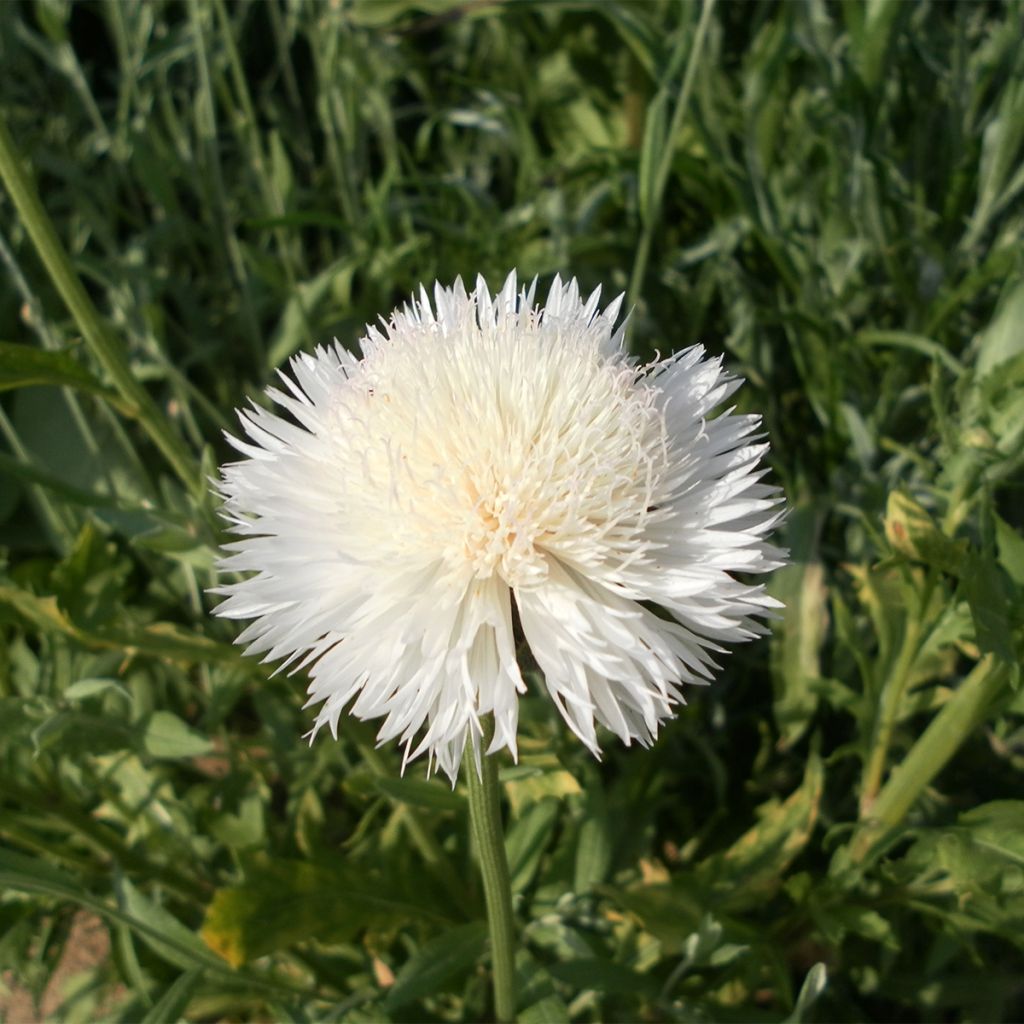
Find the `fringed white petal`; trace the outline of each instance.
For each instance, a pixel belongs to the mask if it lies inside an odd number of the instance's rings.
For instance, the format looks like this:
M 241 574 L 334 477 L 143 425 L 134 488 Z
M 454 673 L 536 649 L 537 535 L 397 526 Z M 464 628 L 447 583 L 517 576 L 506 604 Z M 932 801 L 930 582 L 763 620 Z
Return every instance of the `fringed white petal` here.
M 764 574 L 786 558 L 766 540 L 782 514 L 779 490 L 765 484 L 758 418 L 715 411 L 740 385 L 698 346 L 643 367 L 626 357 L 617 297 L 601 313 L 599 288 L 584 298 L 576 281 L 554 280 L 543 308 L 534 304 L 535 282 L 522 291 L 513 272 L 495 295 L 479 277 L 471 295 L 464 286 L 421 288 L 406 305 L 365 332 L 358 359 L 337 344 L 296 356 L 268 395 L 278 411 L 253 406 L 239 413 L 243 437 L 228 439 L 244 458 L 222 469 L 223 514 L 237 539 L 226 546 L 221 571 L 246 576 L 223 583 L 218 615 L 252 620 L 238 638 L 249 651 L 290 671 L 309 670 L 309 704 L 319 706 L 312 734 L 326 726 L 335 734 L 342 713 L 382 720 L 379 741 L 399 740 L 407 761 L 422 754 L 454 780 L 467 745 L 480 756 L 481 716 L 494 715 L 494 738 L 486 753 L 517 749 L 518 700 L 525 688 L 516 659 L 512 601 L 550 694 L 574 733 L 597 754 L 601 725 L 627 742 L 650 743 L 682 697 L 682 685 L 708 682 L 724 644 L 759 636 L 778 603 L 734 574 Z

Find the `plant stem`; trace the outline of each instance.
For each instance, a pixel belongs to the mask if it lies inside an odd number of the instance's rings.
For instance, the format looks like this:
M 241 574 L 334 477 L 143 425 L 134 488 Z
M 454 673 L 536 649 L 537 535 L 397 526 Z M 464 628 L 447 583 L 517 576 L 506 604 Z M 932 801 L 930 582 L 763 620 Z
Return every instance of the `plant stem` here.
M 469 758 L 466 774 L 468 785 L 471 829 L 481 869 L 490 931 L 495 1018 L 501 1024 L 514 1021 L 516 1004 L 514 965 L 515 939 L 510 880 L 502 829 L 497 768 L 494 758 L 483 753 L 489 744 L 493 725 L 487 724 L 482 739 L 479 772 L 473 758 Z
M 44 207 L 2 118 L 0 118 L 0 174 L 22 221 L 54 285 L 70 311 L 86 343 L 129 408 L 134 412 L 154 443 L 192 494 L 204 493 L 206 486 L 188 449 L 169 426 L 167 418 L 133 374 L 121 345 L 106 327 L 79 278 Z
M 859 814 L 862 821 L 869 817 L 881 784 L 890 744 L 907 684 L 920 645 L 921 625 L 919 617 L 913 617 L 908 621 L 899 655 L 882 688 L 879 710 L 875 725 L 871 751 L 866 761 L 862 778 Z
M 1007 665 L 989 653 L 980 661 L 938 713 L 901 763 L 892 773 L 872 806 L 870 818 L 856 834 L 851 847 L 853 861 L 863 860 L 876 844 L 901 822 L 923 791 L 954 755 L 965 740 L 986 717 L 994 700 L 1005 688 L 1008 676 Z

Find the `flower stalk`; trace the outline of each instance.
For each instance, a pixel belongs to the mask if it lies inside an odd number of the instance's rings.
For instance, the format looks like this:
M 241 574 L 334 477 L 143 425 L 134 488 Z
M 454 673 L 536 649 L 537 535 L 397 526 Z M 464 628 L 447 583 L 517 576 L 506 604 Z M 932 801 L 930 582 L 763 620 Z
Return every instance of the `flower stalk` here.
M 490 935 L 495 1019 L 499 1024 L 514 1021 L 516 1007 L 514 962 L 515 938 L 510 879 L 502 828 L 497 767 L 494 758 L 481 752 L 478 770 L 473 758 L 469 759 L 466 772 L 469 794 L 470 826 L 482 876 Z M 487 719 L 481 741 L 481 751 L 487 750 L 493 730 L 493 720 Z

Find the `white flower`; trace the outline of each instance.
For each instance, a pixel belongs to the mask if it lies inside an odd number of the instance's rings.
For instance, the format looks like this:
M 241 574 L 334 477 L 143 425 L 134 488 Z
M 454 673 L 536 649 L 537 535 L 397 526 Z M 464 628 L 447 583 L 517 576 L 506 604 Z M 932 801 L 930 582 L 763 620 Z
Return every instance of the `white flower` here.
M 546 689 L 573 732 L 598 755 L 597 722 L 629 742 L 650 743 L 682 697 L 681 683 L 708 683 L 721 642 L 744 641 L 766 631 L 756 620 L 778 605 L 763 590 L 730 575 L 769 572 L 785 557 L 765 539 L 782 514 L 780 491 L 763 483 L 757 417 L 724 412 L 708 417 L 740 385 L 698 346 L 644 367 L 623 353 L 623 328 L 614 329 L 622 297 L 599 313 L 599 291 L 582 302 L 576 282 L 554 282 L 544 308 L 534 306 L 534 285 L 519 294 L 514 273 L 494 298 L 480 278 L 473 293 L 435 285 L 433 305 L 425 290 L 380 328 L 368 328 L 360 360 L 337 344 L 295 357 L 282 389 L 267 390 L 282 415 L 255 406 L 239 414 L 247 440 L 228 439 L 246 458 L 222 468 L 224 513 L 241 539 L 228 545 L 220 569 L 252 575 L 221 587 L 220 616 L 253 620 L 237 639 L 248 651 L 310 673 L 309 704 L 320 704 L 312 735 L 327 724 L 335 735 L 341 713 L 384 720 L 378 740 L 400 737 L 407 760 L 425 753 L 454 780 L 468 739 L 477 751 L 481 717 L 494 713 L 494 737 L 488 753 L 506 746 L 515 756 L 519 695 L 526 691 L 516 655 L 519 628 L 545 678 Z

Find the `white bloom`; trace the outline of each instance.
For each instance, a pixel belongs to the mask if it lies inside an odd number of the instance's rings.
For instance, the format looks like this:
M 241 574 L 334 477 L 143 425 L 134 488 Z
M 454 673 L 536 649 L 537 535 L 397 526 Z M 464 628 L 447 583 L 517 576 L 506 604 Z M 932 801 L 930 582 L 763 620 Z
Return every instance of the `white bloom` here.
M 534 288 L 518 293 L 514 273 L 494 298 L 479 278 L 474 293 L 435 286 L 433 304 L 424 290 L 380 329 L 368 328 L 359 360 L 336 343 L 293 358 L 284 387 L 267 393 L 288 416 L 253 407 L 239 414 L 247 440 L 229 439 L 246 458 L 223 467 L 224 513 L 241 539 L 228 545 L 221 570 L 252 574 L 218 589 L 226 597 L 217 614 L 252 621 L 238 639 L 251 652 L 310 673 L 309 704 L 320 704 L 313 731 L 336 726 L 346 708 L 361 719 L 384 717 L 379 741 L 401 737 L 407 760 L 425 752 L 454 780 L 467 742 L 477 750 L 481 716 L 493 713 L 496 732 L 489 750 L 516 749 L 518 697 L 526 688 L 517 663 L 515 614 L 553 700 L 573 732 L 597 755 L 597 722 L 629 742 L 650 743 L 682 697 L 681 683 L 707 683 L 722 642 L 752 639 L 777 602 L 731 573 L 764 573 L 780 565 L 784 554 L 765 540 L 781 516 L 779 490 L 763 484 L 757 417 L 712 412 L 740 385 L 698 346 L 643 367 L 623 353 L 623 328 L 614 329 L 622 297 L 598 312 L 599 292 L 582 302 L 576 282 L 555 281 L 543 309 L 534 305 Z

